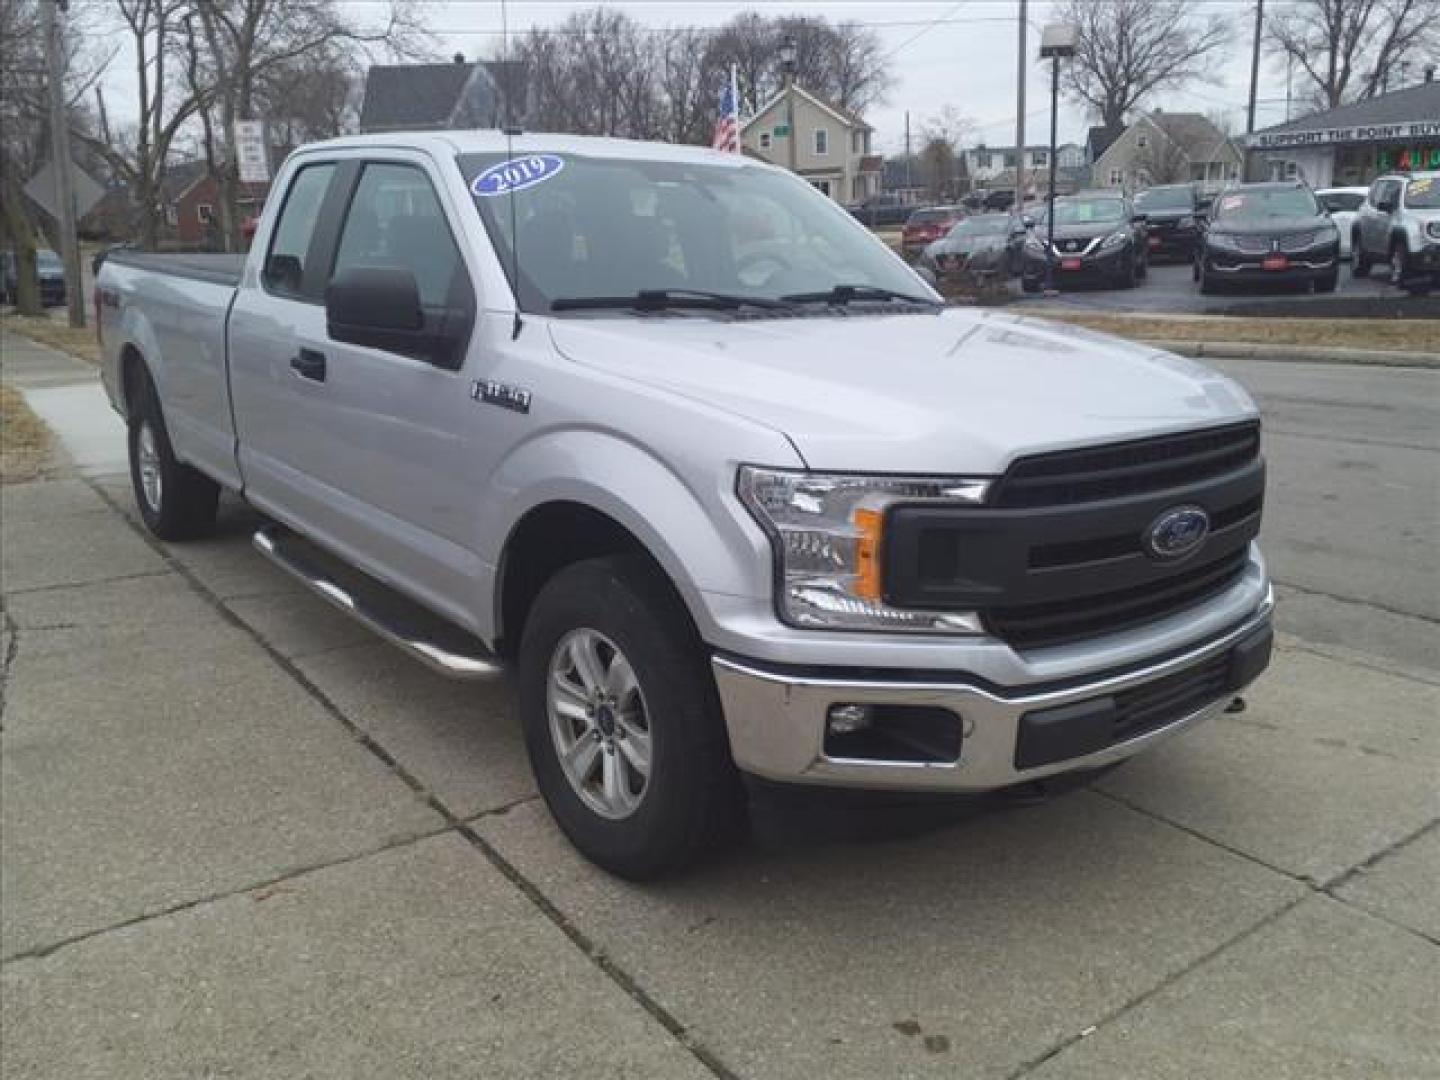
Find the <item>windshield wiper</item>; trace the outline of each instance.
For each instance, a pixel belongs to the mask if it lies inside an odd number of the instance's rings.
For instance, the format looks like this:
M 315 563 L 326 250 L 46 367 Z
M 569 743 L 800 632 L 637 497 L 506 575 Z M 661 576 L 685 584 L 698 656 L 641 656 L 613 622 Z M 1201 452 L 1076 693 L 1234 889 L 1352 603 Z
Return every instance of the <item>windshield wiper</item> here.
M 781 297 L 782 301 L 793 303 L 824 303 L 843 306 L 855 301 L 900 301 L 928 306 L 940 306 L 939 302 L 927 298 L 879 287 L 863 285 L 839 284 L 827 291 L 790 294 Z
M 768 309 L 785 309 L 793 306 L 786 302 L 766 298 L 688 289 L 647 289 L 628 296 L 600 296 L 566 297 L 553 300 L 550 305 L 552 311 L 599 309 L 631 309 L 644 311 L 685 308 L 715 310 L 734 310 L 744 307 Z

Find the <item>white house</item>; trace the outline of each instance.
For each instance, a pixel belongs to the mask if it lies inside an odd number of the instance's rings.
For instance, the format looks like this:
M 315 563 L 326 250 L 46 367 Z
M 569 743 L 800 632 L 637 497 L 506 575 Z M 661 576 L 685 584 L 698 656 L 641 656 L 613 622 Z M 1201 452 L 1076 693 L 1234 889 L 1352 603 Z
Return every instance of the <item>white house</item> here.
M 792 83 L 764 104 L 741 125 L 741 141 L 744 152 L 793 170 L 829 197 L 843 203 L 862 201 L 880 192 L 883 158 L 870 150 L 873 130 L 862 118 L 811 93 Z

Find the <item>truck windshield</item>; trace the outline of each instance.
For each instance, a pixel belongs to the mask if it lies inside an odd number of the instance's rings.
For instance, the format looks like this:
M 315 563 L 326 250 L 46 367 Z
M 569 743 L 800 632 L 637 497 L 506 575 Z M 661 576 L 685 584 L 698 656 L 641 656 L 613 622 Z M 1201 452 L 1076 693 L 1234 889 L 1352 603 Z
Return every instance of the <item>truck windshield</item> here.
M 1134 198 L 1136 208 L 1148 211 L 1155 210 L 1187 209 L 1192 207 L 1194 202 L 1193 190 L 1185 185 L 1175 187 L 1159 187 L 1140 191 Z
M 755 310 L 797 302 L 797 296 L 843 296 L 862 302 L 883 302 L 884 295 L 930 300 L 922 283 L 835 204 L 803 182 L 781 172 L 741 160 L 714 164 L 537 153 L 508 159 L 504 154 L 463 155 L 458 159 L 483 222 L 509 276 L 516 271 L 512 230 L 518 234 L 518 295 L 522 311 L 599 310 L 603 305 L 574 302 L 630 296 L 721 294 L 729 300 L 756 300 Z

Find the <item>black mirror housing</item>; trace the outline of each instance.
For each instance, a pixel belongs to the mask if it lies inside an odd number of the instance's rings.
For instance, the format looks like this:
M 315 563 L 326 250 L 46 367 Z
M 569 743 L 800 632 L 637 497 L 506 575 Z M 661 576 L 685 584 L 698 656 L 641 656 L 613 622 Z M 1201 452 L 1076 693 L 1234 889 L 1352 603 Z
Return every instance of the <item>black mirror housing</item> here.
M 408 268 L 395 266 L 360 266 L 343 271 L 335 276 L 327 287 L 325 297 L 327 322 L 331 336 L 343 341 L 352 340 L 345 334 L 386 333 L 414 333 L 424 328 L 424 316 L 414 275 Z M 370 344 L 361 339 L 352 343 Z

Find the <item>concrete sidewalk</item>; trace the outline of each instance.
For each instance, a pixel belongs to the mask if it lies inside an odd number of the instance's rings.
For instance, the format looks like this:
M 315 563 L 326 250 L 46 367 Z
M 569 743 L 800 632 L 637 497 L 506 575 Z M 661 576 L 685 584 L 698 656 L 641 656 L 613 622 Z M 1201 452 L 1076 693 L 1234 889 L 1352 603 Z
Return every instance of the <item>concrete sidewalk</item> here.
M 0 1073 L 19 1077 L 818 1077 L 1279 1078 L 1440 1076 L 1440 738 L 1440 673 L 1396 674 L 1286 638 L 1246 713 L 1225 717 L 1116 772 L 1098 787 L 1023 810 L 945 817 L 880 838 L 800 841 L 762 838 L 679 881 L 641 889 L 597 873 L 564 843 L 534 796 L 507 688 L 448 683 L 368 636 L 251 552 L 252 512 L 227 502 L 215 539 L 167 549 L 141 532 L 125 476 L 97 474 L 0 490 L 0 581 L 6 606 L 0 767 Z

